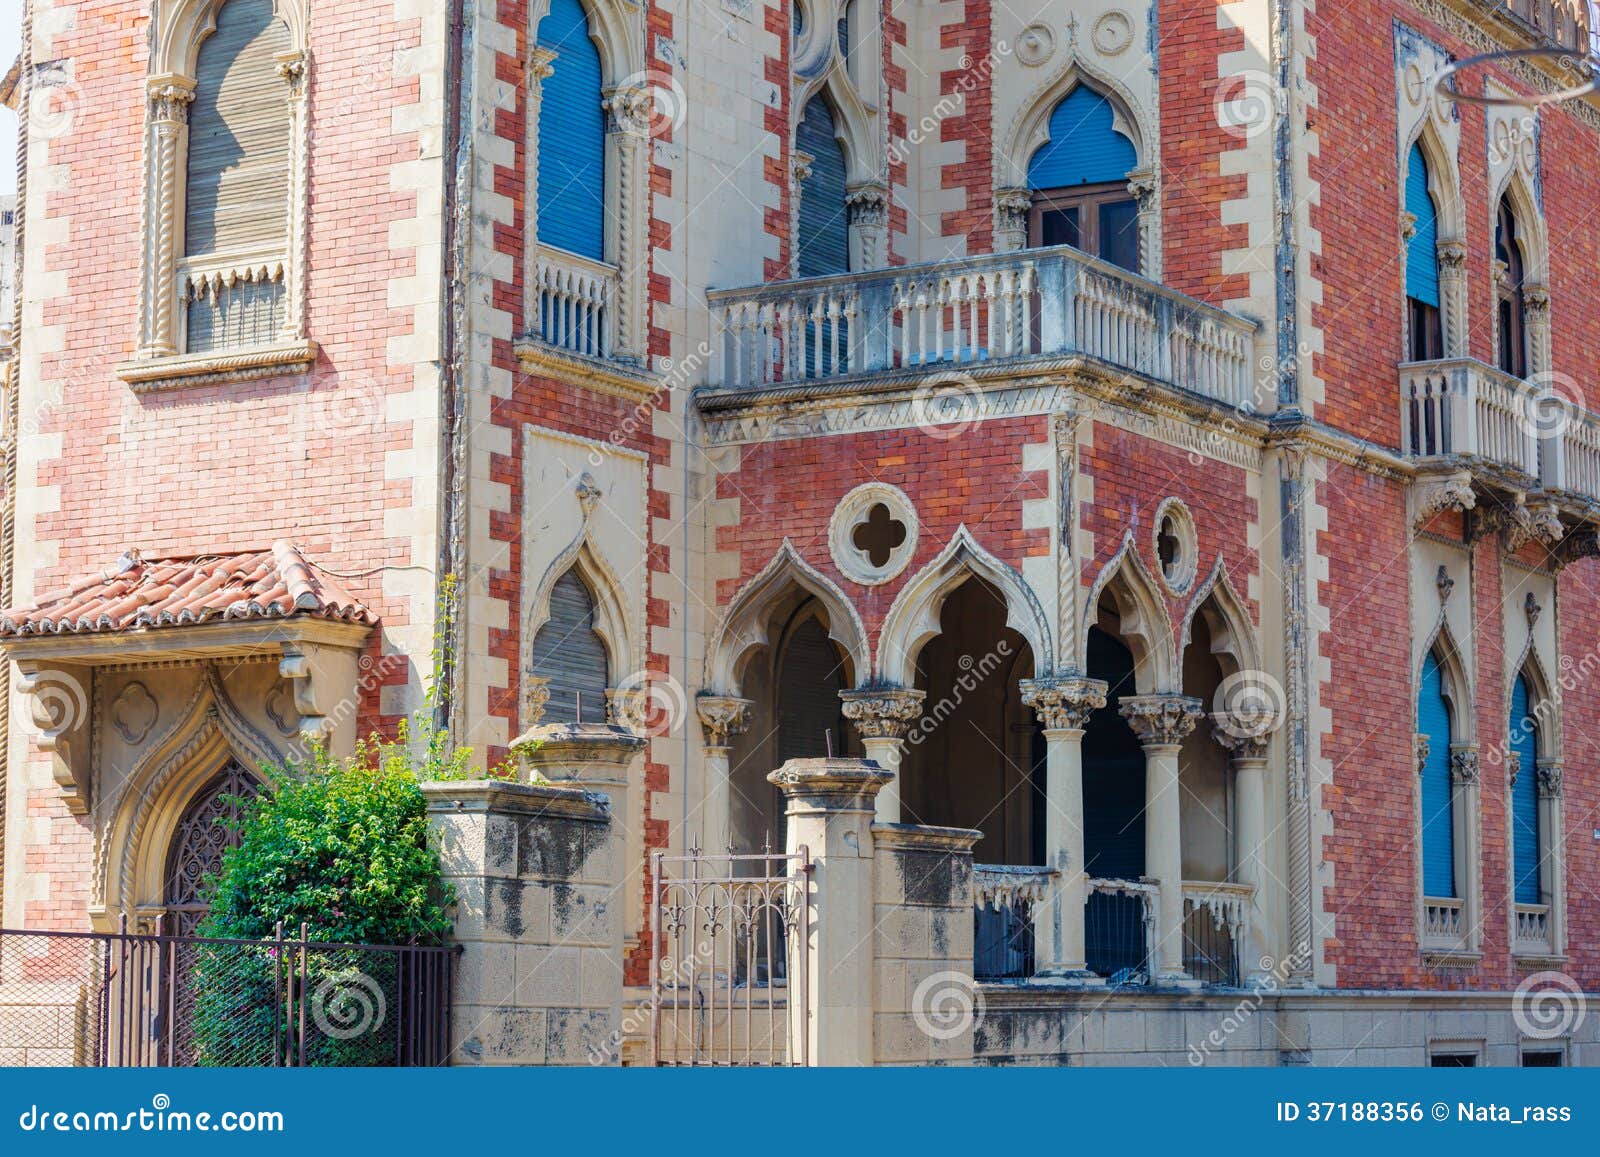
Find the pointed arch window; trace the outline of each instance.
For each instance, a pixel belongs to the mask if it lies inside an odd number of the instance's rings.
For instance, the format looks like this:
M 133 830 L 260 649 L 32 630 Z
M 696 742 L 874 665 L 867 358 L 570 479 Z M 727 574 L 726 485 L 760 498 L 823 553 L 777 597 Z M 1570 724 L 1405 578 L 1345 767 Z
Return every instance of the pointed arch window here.
M 531 650 L 530 680 L 540 689 L 543 708 L 541 722 L 578 722 L 581 695 L 583 722 L 600 722 L 606 719 L 609 664 L 605 643 L 596 629 L 595 599 L 576 570 L 569 570 L 554 583 L 549 598 L 549 617 L 536 633 Z
M 1406 290 L 1408 317 L 1409 361 L 1431 361 L 1443 357 L 1443 337 L 1438 246 L 1438 211 L 1430 186 L 1430 170 L 1420 144 L 1413 144 L 1408 158 L 1405 185 L 1405 206 L 1413 224 L 1406 254 Z
M 1518 760 L 1518 772 L 1511 790 L 1513 885 L 1514 901 L 1519 904 L 1540 904 L 1545 902 L 1546 891 L 1543 884 L 1543 848 L 1538 781 L 1539 750 L 1537 721 L 1533 711 L 1534 703 L 1526 674 L 1520 674 L 1513 685 L 1510 724 L 1511 750 Z
M 804 154 L 806 170 L 800 183 L 797 268 L 799 277 L 826 276 L 850 271 L 849 223 L 846 196 L 846 157 L 837 133 L 835 115 L 826 98 L 819 94 L 808 102 L 796 131 L 795 146 L 798 153 Z
M 1423 890 L 1426 897 L 1452 899 L 1458 897 L 1455 848 L 1455 802 L 1451 772 L 1451 753 L 1453 730 L 1450 705 L 1445 694 L 1443 669 L 1436 654 L 1430 651 L 1424 663 L 1417 707 L 1418 731 L 1426 739 L 1427 751 L 1421 770 Z
M 540 243 L 595 262 L 605 261 L 606 155 L 602 63 L 581 0 L 550 0 L 549 11 L 538 24 L 537 41 L 551 71 L 541 84 L 538 110 L 539 150 L 538 219 Z
M 1495 273 L 1497 312 L 1498 363 L 1501 371 L 1519 378 L 1527 377 L 1528 368 L 1525 292 L 1525 257 L 1515 212 L 1509 197 L 1502 197 L 1497 212 L 1495 243 Z
M 1054 108 L 1048 124 L 1049 141 L 1036 152 L 1029 164 L 1028 181 L 1032 199 L 1028 229 L 1029 246 L 1070 245 L 1136 273 L 1140 267 L 1139 205 L 1127 186 L 1138 161 L 1133 143 L 1116 126 L 1116 118 L 1109 100 L 1086 85 L 1077 86 Z
M 235 761 L 231 761 L 196 795 L 184 811 L 173 836 L 168 854 L 163 899 L 169 918 L 168 934 L 193 936 L 210 909 L 210 883 L 220 873 L 225 852 L 239 845 L 238 825 L 246 804 L 259 793 L 259 784 Z

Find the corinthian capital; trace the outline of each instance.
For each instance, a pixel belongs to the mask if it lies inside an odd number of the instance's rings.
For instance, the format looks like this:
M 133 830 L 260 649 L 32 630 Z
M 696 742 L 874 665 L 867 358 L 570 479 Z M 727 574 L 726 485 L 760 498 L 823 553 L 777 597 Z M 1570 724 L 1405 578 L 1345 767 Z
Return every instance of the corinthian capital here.
M 709 748 L 726 748 L 732 737 L 743 733 L 748 726 L 751 701 L 734 697 L 701 694 L 696 700 L 696 706 L 704 735 L 705 745 Z
M 1563 765 L 1559 762 L 1540 762 L 1536 770 L 1538 795 L 1544 798 L 1560 798 L 1563 794 Z
M 842 713 L 855 727 L 862 739 L 888 738 L 904 739 L 912 722 L 921 716 L 925 692 L 905 689 L 883 689 L 879 690 L 857 690 L 841 692 Z
M 1200 699 L 1179 695 L 1150 695 L 1124 699 L 1119 710 L 1143 743 L 1148 746 L 1167 746 L 1180 744 L 1192 731 L 1204 714 L 1204 707 Z
M 1461 786 L 1472 786 L 1478 784 L 1480 777 L 1480 767 L 1479 752 L 1474 748 L 1466 748 L 1452 751 L 1450 761 L 1452 781 Z
M 1087 728 L 1093 712 L 1105 706 L 1109 685 L 1101 680 L 1073 677 L 1030 680 L 1021 683 L 1022 701 L 1032 709 L 1047 731 L 1072 730 L 1081 731 Z

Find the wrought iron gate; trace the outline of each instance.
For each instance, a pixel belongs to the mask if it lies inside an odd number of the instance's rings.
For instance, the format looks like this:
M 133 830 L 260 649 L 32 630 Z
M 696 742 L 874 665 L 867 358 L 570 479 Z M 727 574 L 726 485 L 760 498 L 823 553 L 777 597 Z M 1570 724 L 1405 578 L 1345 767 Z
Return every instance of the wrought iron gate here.
M 663 1066 L 775 1066 L 807 1064 L 810 897 L 811 862 L 806 847 L 793 853 L 653 855 L 653 942 L 651 1062 Z

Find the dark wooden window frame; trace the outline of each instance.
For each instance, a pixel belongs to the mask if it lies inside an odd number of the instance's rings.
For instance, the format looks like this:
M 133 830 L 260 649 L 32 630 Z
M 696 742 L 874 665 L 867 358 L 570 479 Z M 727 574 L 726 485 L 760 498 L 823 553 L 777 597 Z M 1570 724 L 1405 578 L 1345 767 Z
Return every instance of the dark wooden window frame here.
M 1099 231 L 1100 208 L 1105 205 L 1125 202 L 1134 204 L 1135 215 L 1137 219 L 1137 203 L 1125 182 L 1110 182 L 1048 189 L 1034 190 L 1028 225 L 1028 245 L 1033 248 L 1042 247 L 1044 217 L 1048 212 L 1078 209 L 1079 242 L 1076 248 L 1098 258 L 1102 253 Z M 1141 265 L 1144 257 L 1141 251 L 1138 255 Z
M 1497 277 L 1495 285 L 1497 318 L 1497 362 L 1501 370 L 1518 378 L 1527 377 L 1528 359 L 1525 313 L 1524 282 L 1526 271 L 1514 210 L 1508 200 L 1502 199 L 1497 213 L 1495 247 L 1495 258 L 1507 266 L 1504 278 Z

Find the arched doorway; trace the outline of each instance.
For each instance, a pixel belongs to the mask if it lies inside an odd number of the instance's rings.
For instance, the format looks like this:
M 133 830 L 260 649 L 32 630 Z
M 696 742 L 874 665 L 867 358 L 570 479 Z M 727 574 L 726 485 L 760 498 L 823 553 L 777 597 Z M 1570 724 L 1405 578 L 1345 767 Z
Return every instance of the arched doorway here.
M 167 916 L 167 931 L 174 935 L 193 936 L 210 909 L 208 881 L 220 873 L 225 852 L 239 844 L 238 824 L 244 803 L 259 794 L 259 783 L 235 760 L 231 760 L 192 798 L 172 836 L 166 861 L 163 901 Z
M 1087 676 L 1107 683 L 1106 704 L 1092 715 L 1082 741 L 1085 871 L 1090 880 L 1138 882 L 1146 873 L 1146 762 L 1143 747 L 1120 711 L 1122 699 L 1136 694 L 1134 654 L 1119 637 L 1119 620 L 1108 598 L 1102 602 L 1100 624 L 1090 628 L 1087 644 Z M 1107 890 L 1091 890 L 1085 908 L 1085 945 L 1088 968 L 1100 976 L 1128 980 L 1148 970 L 1145 899 L 1137 894 Z

